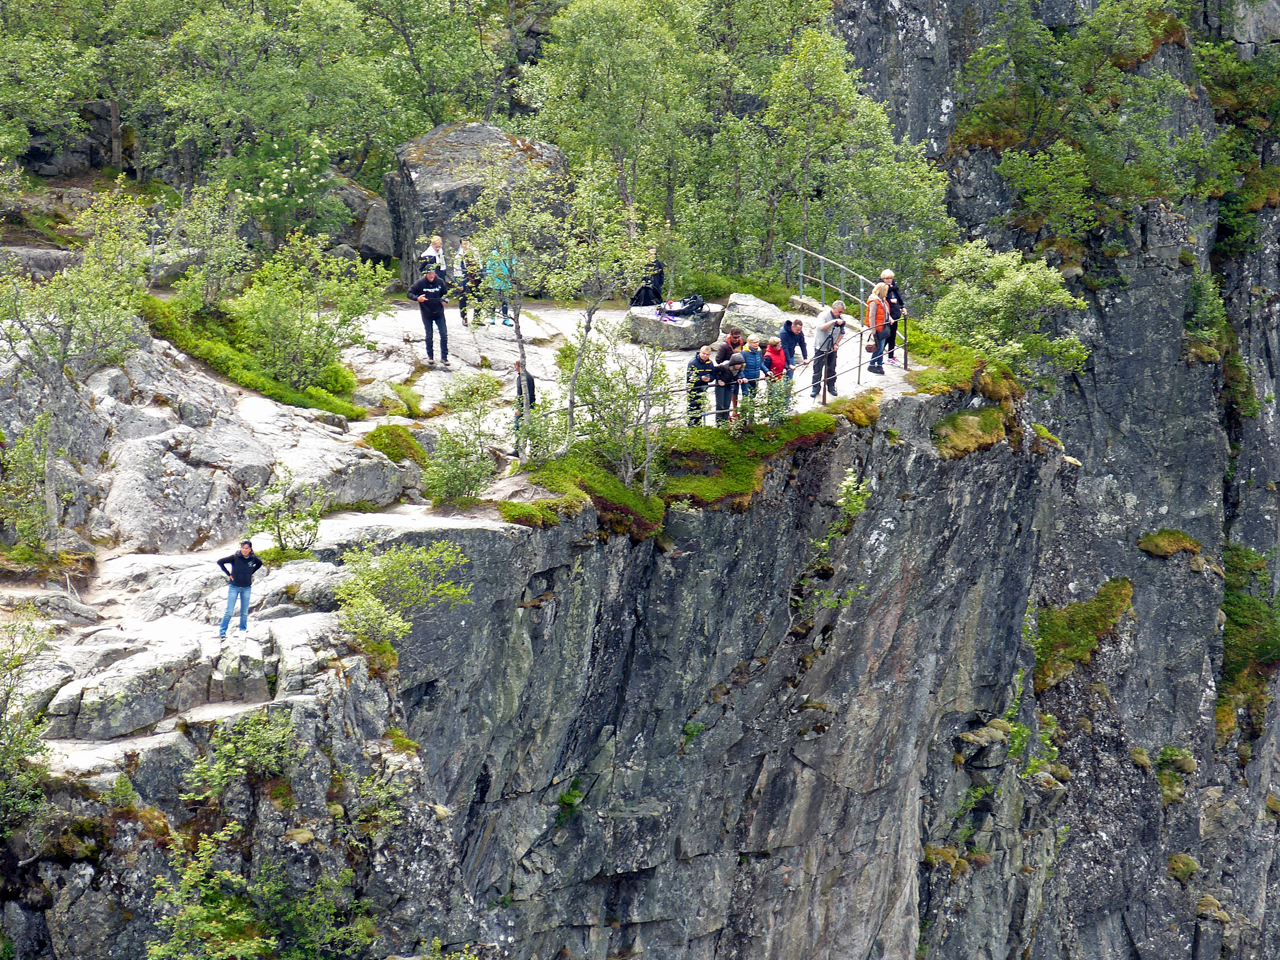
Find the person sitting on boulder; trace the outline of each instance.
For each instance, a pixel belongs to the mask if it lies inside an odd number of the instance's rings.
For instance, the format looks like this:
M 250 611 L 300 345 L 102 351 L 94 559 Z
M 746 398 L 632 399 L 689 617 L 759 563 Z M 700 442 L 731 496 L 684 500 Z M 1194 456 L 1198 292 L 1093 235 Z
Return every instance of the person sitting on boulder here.
M 446 321 L 444 307 L 447 302 L 445 295 L 448 290 L 448 282 L 438 275 L 433 267 L 428 267 L 426 273 L 408 289 L 408 299 L 418 302 L 425 331 L 425 347 L 429 366 L 434 366 L 433 335 L 433 324 L 439 332 L 441 355 L 441 366 L 445 369 L 449 368 Z
M 240 604 L 240 618 L 239 629 L 241 633 L 246 632 L 253 574 L 264 565 L 253 551 L 251 540 L 241 540 L 239 551 L 216 562 L 228 580 L 228 598 L 225 612 L 221 621 L 219 638 L 226 638 L 227 631 L 237 600 Z

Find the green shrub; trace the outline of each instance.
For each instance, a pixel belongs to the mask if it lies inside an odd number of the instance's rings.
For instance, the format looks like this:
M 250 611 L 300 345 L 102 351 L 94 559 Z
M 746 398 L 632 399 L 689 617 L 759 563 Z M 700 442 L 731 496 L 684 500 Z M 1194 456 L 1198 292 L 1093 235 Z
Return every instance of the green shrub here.
M 310 549 L 287 549 L 273 546 L 260 551 L 254 550 L 259 559 L 268 567 L 280 566 L 288 562 L 300 560 L 315 560 L 315 555 Z
M 459 585 L 447 577 L 457 568 L 467 563 L 467 559 L 456 544 L 443 540 L 428 546 L 399 545 L 379 553 L 376 547 L 366 546 L 346 551 L 342 557 L 343 566 L 352 574 L 334 589 L 340 607 L 339 624 L 352 636 L 356 646 L 369 658 L 374 673 L 385 673 L 397 668 L 398 656 L 394 644 L 408 634 L 411 627 L 408 617 L 441 603 L 453 606 L 470 602 L 470 585 Z
M 305 753 L 305 749 L 295 738 L 290 715 L 285 712 L 270 713 L 263 711 L 239 719 L 229 727 L 221 726 L 215 731 L 205 752 L 196 759 L 186 779 L 192 791 L 183 795 L 184 800 L 216 800 L 233 781 L 243 778 L 254 784 L 289 775 Z
M 407 416 L 414 420 L 423 418 L 423 412 L 420 404 L 421 398 L 413 388 L 406 384 L 396 384 L 392 383 L 391 387 L 404 405 L 407 412 Z
M 1113 628 L 1130 605 L 1133 591 L 1131 582 L 1125 578 L 1116 578 L 1104 584 L 1093 599 L 1069 604 L 1065 608 L 1040 607 L 1037 618 L 1036 659 L 1034 691 L 1038 694 L 1053 686 L 1070 674 L 1076 662 L 1088 662 L 1101 637 Z
M 397 752 L 405 754 L 416 755 L 420 749 L 420 745 L 405 734 L 399 727 L 389 727 L 384 736 L 391 742 L 393 749 Z
M 1238 544 L 1227 544 L 1224 549 L 1225 586 L 1221 609 L 1224 614 L 1222 675 L 1218 687 L 1216 722 L 1219 744 L 1224 744 L 1238 726 L 1238 712 L 1243 709 L 1247 711 L 1255 731 L 1260 730 L 1269 701 L 1268 682 L 1272 667 L 1280 660 L 1280 615 L 1272 597 L 1266 557 Z
M 727 297 L 733 293 L 743 293 L 755 296 L 784 310 L 790 309 L 790 298 L 794 292 L 783 284 L 775 281 L 741 276 L 725 276 L 713 273 L 693 270 L 683 273 L 678 279 L 678 296 L 682 297 L 691 293 L 697 293 L 709 301 Z M 765 331 L 761 330 L 752 332 L 774 335 L 776 330 Z
M 7 839 L 16 827 L 25 821 L 40 808 L 44 800 L 41 785 L 44 771 L 41 760 L 48 749 L 41 737 L 45 723 L 28 715 L 27 705 L 22 685 L 35 658 L 43 651 L 49 635 L 47 630 L 36 623 L 34 610 L 24 609 L 0 626 L 0 841 Z
M 120 810 L 135 807 L 141 799 L 126 774 L 121 773 L 116 778 L 110 790 L 102 796 L 102 800 L 114 810 Z
M 276 478 L 263 492 L 256 488 L 249 490 L 250 502 L 246 508 L 250 534 L 268 531 L 274 538 L 276 547 L 291 553 L 307 552 L 318 537 L 320 519 L 325 509 L 325 495 L 321 485 L 295 482 L 293 471 L 288 466 L 280 466 Z
M 426 452 L 405 426 L 392 424 L 381 424 L 365 437 L 365 441 L 369 446 L 385 455 L 394 462 L 401 463 L 407 460 L 426 468 L 430 461 Z
M 45 447 L 49 433 L 50 415 L 43 412 L 18 436 L 0 449 L 0 522 L 11 527 L 19 545 L 42 552 L 48 528 L 48 518 L 46 509 L 45 466 Z
M 328 364 L 322 369 L 317 377 L 315 386 L 333 395 L 343 395 L 350 396 L 358 385 L 354 373 L 344 365 L 338 362 L 333 362 Z
M 493 401 L 501 391 L 501 380 L 488 373 L 454 375 L 446 388 L 445 404 L 457 414 L 456 424 L 439 432 L 435 449 L 424 467 L 423 490 L 431 499 L 446 502 L 466 502 L 481 492 L 496 473 L 496 466 L 489 450 L 499 439 L 490 429 L 486 422 Z

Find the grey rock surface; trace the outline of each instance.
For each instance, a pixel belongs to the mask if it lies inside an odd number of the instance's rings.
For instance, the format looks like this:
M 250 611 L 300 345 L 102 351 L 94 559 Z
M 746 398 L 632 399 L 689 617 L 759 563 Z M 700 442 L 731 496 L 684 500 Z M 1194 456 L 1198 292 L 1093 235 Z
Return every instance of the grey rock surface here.
M 384 191 L 393 228 L 394 249 L 401 262 L 402 278 L 407 285 L 417 278 L 416 265 L 421 249 L 417 243 L 419 236 L 442 235 L 447 252 L 457 251 L 459 239 L 471 232 L 463 217 L 475 201 L 480 181 L 475 168 L 480 161 L 498 157 L 516 169 L 531 162 L 567 172 L 567 157 L 554 145 L 513 136 L 492 125 L 476 122 L 444 123 L 420 137 L 396 148 L 397 167 L 384 177 Z
M 672 322 L 660 320 L 656 315 L 656 307 L 634 307 L 628 313 L 626 319 L 633 342 L 654 345 L 663 350 L 683 350 L 696 349 L 706 344 L 714 343 L 719 337 L 724 309 L 716 304 L 707 304 L 698 315 L 677 318 Z

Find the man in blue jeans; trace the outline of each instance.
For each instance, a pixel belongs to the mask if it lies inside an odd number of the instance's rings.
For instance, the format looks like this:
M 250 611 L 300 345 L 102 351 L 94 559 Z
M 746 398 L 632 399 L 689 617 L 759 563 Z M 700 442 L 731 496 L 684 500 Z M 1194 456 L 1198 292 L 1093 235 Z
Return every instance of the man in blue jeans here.
M 240 603 L 240 632 L 246 632 L 253 574 L 263 565 L 261 560 L 254 554 L 251 541 L 246 539 L 242 541 L 238 552 L 216 562 L 229 581 L 227 608 L 221 622 L 219 637 L 225 638 L 237 599 Z

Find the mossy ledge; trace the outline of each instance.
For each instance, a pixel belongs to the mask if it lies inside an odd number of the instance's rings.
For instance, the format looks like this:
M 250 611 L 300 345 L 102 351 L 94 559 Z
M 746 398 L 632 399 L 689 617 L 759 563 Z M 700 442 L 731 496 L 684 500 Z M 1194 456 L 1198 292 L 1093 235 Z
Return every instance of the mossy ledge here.
M 1161 529 L 1153 533 L 1149 533 L 1140 538 L 1137 543 L 1139 549 L 1156 557 L 1169 558 L 1180 552 L 1184 551 L 1197 556 L 1201 551 L 1202 547 L 1200 542 L 1184 532 L 1170 529 Z
M 810 411 L 775 426 L 761 424 L 744 430 L 737 438 L 718 428 L 697 427 L 679 431 L 665 456 L 666 481 L 658 494 L 647 496 L 621 483 L 614 475 L 591 459 L 587 451 L 577 447 L 566 456 L 532 469 L 528 479 L 560 497 L 527 503 L 504 502 L 494 504 L 504 521 L 539 528 L 557 525 L 560 517 L 577 515 L 589 502 L 595 507 L 603 534 L 624 534 L 640 541 L 661 532 L 667 505 L 679 501 L 710 509 L 728 503 L 736 510 L 744 510 L 762 487 L 768 462 L 783 452 L 815 446 L 836 431 L 836 418 L 826 412 Z
M 935 445 L 943 459 L 956 459 L 978 451 L 989 449 L 1006 438 L 1004 411 L 998 405 L 977 410 L 962 410 L 941 419 L 933 428 Z
M 382 453 L 394 462 L 399 463 L 410 461 L 422 467 L 427 465 L 428 457 L 422 446 L 403 425 L 391 424 L 380 424 L 356 445 L 365 445 Z
M 1223 747 L 1243 723 L 1245 739 L 1252 739 L 1261 732 L 1270 698 L 1266 688 L 1280 663 L 1280 619 L 1270 599 L 1270 580 L 1265 556 L 1240 545 L 1227 544 L 1224 551 L 1225 585 L 1222 608 L 1225 621 L 1223 629 L 1223 664 L 1215 715 L 1218 746 Z
M 1037 694 L 1055 685 L 1071 673 L 1078 662 L 1088 662 L 1101 637 L 1114 628 L 1123 614 L 1129 609 L 1133 594 L 1132 583 L 1126 578 L 1114 578 L 1103 585 L 1093 599 L 1069 604 L 1061 609 L 1045 606 L 1040 608 L 1037 618 L 1036 663 L 1033 688 Z

